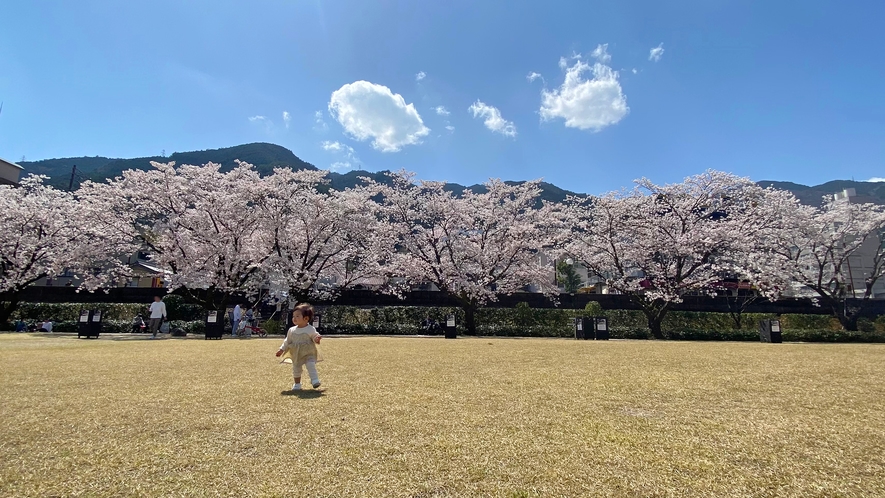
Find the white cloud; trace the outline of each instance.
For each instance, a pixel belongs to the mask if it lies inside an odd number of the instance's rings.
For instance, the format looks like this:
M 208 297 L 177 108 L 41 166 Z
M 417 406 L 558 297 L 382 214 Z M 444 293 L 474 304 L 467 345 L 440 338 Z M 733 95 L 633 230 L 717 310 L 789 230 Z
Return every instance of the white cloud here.
M 255 126 L 263 126 L 266 133 L 271 134 L 275 131 L 273 121 L 262 115 L 256 115 L 247 118 L 250 123 Z
M 632 71 L 633 74 L 637 74 L 638 72 L 639 71 L 635 68 L 633 68 Z
M 315 122 L 314 129 L 319 130 L 325 130 L 329 127 L 324 120 L 323 111 L 319 110 L 314 113 L 315 118 Z
M 336 151 L 336 152 L 344 150 L 347 148 L 352 152 L 352 148 L 341 143 L 336 141 L 332 142 L 333 141 L 323 141 L 321 144 L 324 150 L 329 151 Z
M 650 49 L 649 60 L 656 62 L 660 60 L 664 52 L 663 43 L 662 43 L 657 47 Z
M 540 110 L 541 120 L 546 121 L 558 118 L 565 119 L 565 126 L 586 130 L 598 131 L 623 119 L 629 112 L 625 96 L 618 81 L 618 73 L 608 66 L 597 62 L 592 66 L 577 59 L 573 66 L 568 68 L 562 86 L 551 91 L 542 90 L 542 102 Z M 587 71 L 592 71 L 593 79 L 583 79 L 582 74 Z
M 358 164 L 359 160 L 356 156 L 354 149 L 346 144 L 343 144 L 337 141 L 324 141 L 320 144 L 324 150 L 343 157 L 343 160 L 337 160 L 331 164 L 330 171 L 340 171 L 352 168 L 353 164 Z
M 332 93 L 328 107 L 331 114 L 342 126 L 348 134 L 361 141 L 373 138 L 372 147 L 383 152 L 396 152 L 406 145 L 420 144 L 420 138 L 429 134 L 430 129 L 425 126 L 413 104 L 407 104 L 402 96 L 391 92 L 388 87 L 365 81 L 357 81 L 345 85 Z
M 885 182 L 885 178 L 881 177 L 873 177 L 865 181 L 869 182 Z
M 443 106 L 439 106 L 432 108 L 438 115 L 446 116 L 450 115 L 450 111 L 449 111 Z
M 597 59 L 601 63 L 606 64 L 610 63 L 611 59 L 611 55 L 607 51 L 608 44 L 600 44 L 591 54 L 591 56 Z
M 416 81 L 420 81 L 424 79 L 426 77 L 426 73 L 422 71 L 420 71 L 415 75 Z
M 448 125 L 444 128 L 451 132 L 453 132 L 455 129 L 455 127 L 451 125 Z
M 285 126 L 288 130 L 291 118 L 289 113 L 287 111 L 283 111 L 282 116 Z
M 530 72 L 526 77 L 529 82 L 533 82 L 534 80 L 539 78 L 543 78 L 541 74 L 536 72 Z
M 517 134 L 516 128 L 513 123 L 502 118 L 500 111 L 496 108 L 485 104 L 478 100 L 467 109 L 473 114 L 474 118 L 479 117 L 483 117 L 485 126 L 492 131 L 500 133 L 506 136 L 515 137 Z

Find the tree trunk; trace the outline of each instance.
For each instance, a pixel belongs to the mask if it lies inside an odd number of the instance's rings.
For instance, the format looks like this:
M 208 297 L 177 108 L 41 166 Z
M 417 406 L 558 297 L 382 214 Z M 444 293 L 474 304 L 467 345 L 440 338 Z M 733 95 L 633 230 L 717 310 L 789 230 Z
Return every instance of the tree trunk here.
M 652 317 L 647 314 L 647 320 L 648 326 L 652 334 L 655 339 L 665 339 L 662 330 L 661 323 L 663 318 Z
M 838 319 L 842 327 L 847 331 L 857 331 L 858 319 L 863 308 L 863 304 L 856 306 L 849 306 L 845 298 L 838 298 L 822 295 L 823 298 L 832 311 L 834 316 Z
M 729 314 L 733 322 L 733 330 L 740 330 L 742 326 L 742 322 L 743 314 L 746 310 L 748 306 L 758 300 L 758 296 L 754 295 L 749 296 L 734 296 L 733 298 L 730 296 L 725 297 L 727 306 L 728 306 Z
M 21 291 L 15 292 L 3 293 L 0 297 L 0 324 L 3 324 L 7 323 L 12 314 L 17 308 L 19 304 Z
M 839 321 L 843 328 L 847 331 L 857 331 L 858 321 L 859 316 L 862 306 L 855 308 L 850 307 L 845 300 L 835 302 L 834 310 Z
M 463 307 L 465 314 L 465 335 L 469 335 L 473 336 L 477 335 L 476 332 L 475 313 L 477 306 L 474 304 L 469 304 Z
M 669 308 L 670 303 L 662 300 L 657 300 L 650 302 L 646 300 L 641 296 L 635 296 L 634 299 L 640 306 L 647 319 L 647 324 L 652 334 L 655 339 L 665 339 L 662 330 L 662 322 Z

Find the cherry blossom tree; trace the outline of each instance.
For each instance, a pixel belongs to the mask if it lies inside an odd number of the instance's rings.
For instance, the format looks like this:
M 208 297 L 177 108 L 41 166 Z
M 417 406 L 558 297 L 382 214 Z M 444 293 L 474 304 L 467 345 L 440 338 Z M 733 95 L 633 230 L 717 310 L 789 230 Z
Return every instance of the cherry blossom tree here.
M 486 192 L 478 193 L 466 190 L 460 198 L 445 190 L 443 182 L 422 181 L 417 184 L 413 183 L 413 175 L 402 172 L 392 175 L 390 185 L 373 184 L 383 196 L 383 216 L 391 235 L 396 237 L 398 249 L 393 255 L 387 269 L 389 275 L 402 277 L 412 284 L 430 282 L 459 301 L 465 311 L 467 332 L 475 335 L 475 311 L 479 305 L 495 300 L 498 295 L 516 292 L 532 284 L 539 285 L 543 292 L 555 294 L 556 288 L 551 281 L 551 267 L 540 264 L 540 252 L 553 241 L 548 206 L 536 210 L 535 205 L 540 192 L 538 181 L 509 185 L 497 180 L 485 182 Z
M 779 203 L 790 203 L 789 198 L 770 189 L 763 189 L 748 179 L 712 170 L 689 178 L 678 184 L 659 186 L 646 179 L 637 180 L 633 191 L 612 193 L 593 199 L 570 199 L 562 211 L 567 229 L 565 249 L 568 254 L 587 268 L 589 272 L 604 279 L 609 287 L 630 296 L 646 315 L 649 328 L 655 338 L 663 338 L 661 324 L 672 303 L 680 302 L 688 294 L 711 294 L 724 276 L 737 274 L 761 284 L 773 278 L 772 273 L 761 267 L 749 270 L 745 266 L 750 252 L 764 250 L 757 241 L 763 230 L 778 224 L 778 213 L 765 199 L 773 196 Z M 763 290 L 775 297 L 778 285 L 764 285 Z
M 777 261 L 777 249 L 781 234 L 790 229 L 794 223 L 794 215 L 803 208 L 798 199 L 790 192 L 773 188 L 759 189 L 752 188 L 747 193 L 752 210 L 748 220 L 752 223 L 743 229 L 740 247 L 723 255 L 730 260 L 731 271 L 728 275 L 741 286 L 745 284 L 754 291 L 742 296 L 739 291 L 733 296 L 725 295 L 725 302 L 735 327 L 741 328 L 743 314 L 748 307 L 760 299 L 776 300 L 792 285 L 789 276 L 782 271 Z M 718 292 L 724 291 L 724 281 L 715 283 L 712 287 Z
M 275 288 L 288 291 L 289 297 L 301 302 L 316 298 L 327 298 L 342 289 L 379 274 L 379 264 L 386 259 L 393 246 L 391 241 L 377 236 L 382 232 L 377 214 L 379 206 L 371 200 L 376 191 L 365 186 L 339 191 L 321 192 L 317 187 L 327 183 L 325 171 L 294 171 L 281 167 L 264 180 L 266 196 L 262 206 L 262 224 L 272 243 L 272 256 L 268 261 L 270 280 Z
M 813 292 L 822 305 L 828 307 L 846 330 L 856 330 L 858 317 L 863 308 L 863 302 L 858 306 L 851 307 L 845 299 L 852 297 L 849 261 L 866 244 L 873 246 L 872 261 L 873 270 L 866 278 L 862 301 L 871 299 L 873 285 L 885 274 L 885 235 L 885 207 L 872 204 L 852 204 L 846 199 L 834 200 L 830 199 L 820 208 L 804 206 L 795 210 L 790 218 L 791 226 L 777 234 L 774 256 L 778 271 L 792 279 L 792 281 Z
M 22 180 L 19 187 L 0 186 L 0 303 L 0 323 L 5 322 L 16 308 L 24 289 L 41 279 L 54 277 L 71 270 L 81 282 L 80 288 L 92 291 L 117 276 L 122 264 L 115 256 L 113 247 L 106 245 L 107 237 L 89 223 L 90 211 L 82 209 L 74 195 L 42 184 L 45 177 L 29 176 Z M 96 272 L 95 268 L 105 268 L 103 272 Z
M 168 269 L 170 273 L 163 276 L 170 292 L 176 291 L 188 299 L 210 309 L 224 308 L 233 292 L 256 292 L 265 281 L 265 264 L 272 255 L 273 241 L 261 221 L 266 194 L 262 180 L 250 164 L 241 162 L 229 173 L 220 173 L 220 165 L 211 163 L 201 166 L 183 165 L 175 168 L 175 162 L 163 163 L 152 162 L 153 169 L 148 171 L 128 170 L 119 177 L 104 183 L 86 182 L 79 193 L 92 207 L 93 213 L 101 213 L 96 222 L 102 224 L 105 230 L 124 234 L 147 249 L 158 266 Z

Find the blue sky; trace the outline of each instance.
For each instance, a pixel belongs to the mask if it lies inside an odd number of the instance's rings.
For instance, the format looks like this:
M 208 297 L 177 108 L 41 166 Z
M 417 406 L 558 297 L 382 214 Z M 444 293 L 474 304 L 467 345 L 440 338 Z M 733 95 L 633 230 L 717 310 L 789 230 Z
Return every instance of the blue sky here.
M 256 0 L 252 1 L 10 1 L 0 3 L 0 157 L 15 161 L 86 155 L 135 157 L 264 141 L 279 144 L 320 168 L 409 169 L 420 178 L 472 184 L 492 177 L 513 180 L 542 178 L 561 187 L 594 194 L 621 188 L 642 176 L 664 184 L 713 168 L 753 178 L 816 184 L 835 179 L 885 177 L 885 29 L 885 2 L 688 0 L 603 2 L 577 1 Z

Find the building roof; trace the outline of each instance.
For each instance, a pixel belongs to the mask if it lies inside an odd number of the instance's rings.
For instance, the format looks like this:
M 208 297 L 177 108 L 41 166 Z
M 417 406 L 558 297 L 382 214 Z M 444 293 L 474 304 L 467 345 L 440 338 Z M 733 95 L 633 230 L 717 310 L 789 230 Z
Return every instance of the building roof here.
M 17 164 L 6 160 L 2 158 L 0 158 L 0 163 L 3 163 L 12 166 L 21 170 L 23 170 L 25 169 L 21 166 Z

